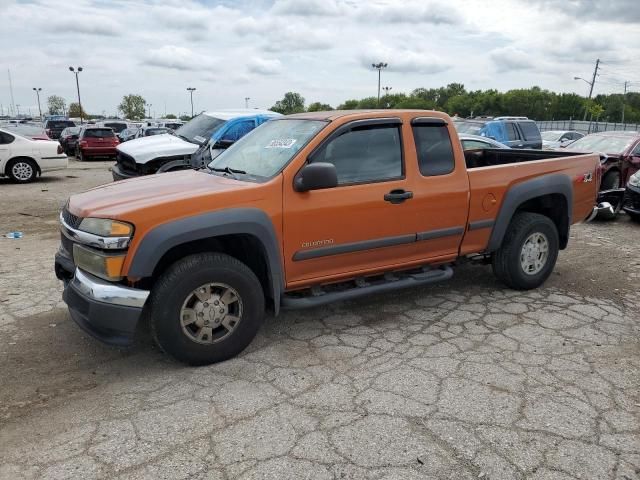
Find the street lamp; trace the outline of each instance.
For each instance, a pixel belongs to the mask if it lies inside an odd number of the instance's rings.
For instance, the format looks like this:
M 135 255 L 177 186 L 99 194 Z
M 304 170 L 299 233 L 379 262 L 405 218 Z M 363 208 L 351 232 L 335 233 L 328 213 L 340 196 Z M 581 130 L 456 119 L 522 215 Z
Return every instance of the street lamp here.
M 381 70 L 385 68 L 387 68 L 388 64 L 383 62 L 378 62 L 380 63 L 372 63 L 373 68 L 378 70 L 378 87 L 377 104 L 379 108 L 380 102 L 381 79 Z
M 16 104 L 17 112 L 17 117 L 21 116 L 20 115 L 20 110 L 19 112 L 20 105 L 18 104 Z
M 190 93 L 191 107 L 191 116 L 193 119 L 194 114 L 193 99 L 193 92 L 197 89 L 194 87 L 187 87 L 187 91 L 191 92 Z
M 37 94 L 37 98 L 39 110 L 39 114 L 41 121 L 42 119 L 42 114 L 40 100 L 39 96 L 39 92 L 42 91 L 42 88 L 39 88 L 33 87 L 33 89 L 36 93 Z
M 83 111 L 82 107 L 81 102 L 78 77 L 79 73 L 83 71 L 83 68 L 79 66 L 76 71 L 71 65 L 69 68 L 71 72 L 75 74 L 77 90 L 78 98 L 78 103 L 80 112 L 80 116 L 81 124 L 83 123 Z
M 245 108 L 248 109 L 249 107 L 249 103 L 250 97 L 245 97 Z
M 149 104 L 146 104 L 148 108 L 148 118 L 151 119 L 151 108 L 152 104 L 148 103 Z

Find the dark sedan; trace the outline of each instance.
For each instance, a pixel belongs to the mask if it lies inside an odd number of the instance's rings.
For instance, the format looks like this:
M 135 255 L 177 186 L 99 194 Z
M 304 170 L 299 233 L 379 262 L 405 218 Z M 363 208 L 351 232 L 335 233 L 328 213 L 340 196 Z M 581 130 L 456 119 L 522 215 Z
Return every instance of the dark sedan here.
M 68 127 L 62 131 L 58 140 L 63 149 L 64 153 L 70 156 L 75 154 L 77 142 L 80 130 L 80 127 Z

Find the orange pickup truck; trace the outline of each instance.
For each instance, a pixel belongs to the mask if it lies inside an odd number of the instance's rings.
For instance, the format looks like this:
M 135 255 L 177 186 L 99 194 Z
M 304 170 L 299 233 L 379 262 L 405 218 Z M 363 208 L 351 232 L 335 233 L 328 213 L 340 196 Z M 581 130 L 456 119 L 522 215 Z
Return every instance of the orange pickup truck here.
M 55 260 L 56 274 L 65 284 L 63 297 L 74 320 L 85 330 L 105 342 L 118 345 L 131 344 L 139 319 L 146 317 L 158 346 L 178 359 L 195 365 L 217 362 L 238 354 L 252 341 L 268 309 L 311 307 L 359 296 L 450 279 L 455 262 L 471 257 L 492 263 L 495 275 L 510 289 L 532 289 L 544 283 L 554 267 L 559 250 L 567 246 L 570 225 L 591 217 L 599 183 L 599 155 L 529 150 L 481 150 L 464 152 L 450 118 L 441 112 L 411 110 L 314 112 L 271 120 L 243 138 L 203 169 L 144 177 L 102 186 L 71 197 L 60 215 L 62 243 Z

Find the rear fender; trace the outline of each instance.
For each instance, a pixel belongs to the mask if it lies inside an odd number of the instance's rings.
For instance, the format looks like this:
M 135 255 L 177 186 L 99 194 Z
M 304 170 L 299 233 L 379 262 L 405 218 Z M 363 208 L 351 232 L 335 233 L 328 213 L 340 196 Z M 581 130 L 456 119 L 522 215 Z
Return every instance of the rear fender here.
M 488 244 L 487 251 L 492 252 L 496 251 L 501 245 L 508 226 L 515 213 L 521 205 L 530 200 L 547 195 L 556 194 L 563 195 L 566 201 L 567 209 L 566 215 L 567 217 L 567 231 L 572 222 L 573 196 L 573 190 L 571 180 L 567 175 L 559 174 L 554 174 L 537 178 L 520 183 L 513 186 L 507 192 L 495 222 L 493 230 Z M 560 236 L 567 235 L 568 232 L 559 232 Z

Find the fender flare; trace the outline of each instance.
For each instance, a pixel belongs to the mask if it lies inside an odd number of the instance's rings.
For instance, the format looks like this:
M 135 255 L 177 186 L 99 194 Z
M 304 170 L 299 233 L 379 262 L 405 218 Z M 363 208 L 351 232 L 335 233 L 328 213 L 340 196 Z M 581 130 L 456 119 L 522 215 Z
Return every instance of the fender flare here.
M 264 211 L 256 208 L 233 208 L 201 214 L 169 222 L 158 226 L 149 231 L 142 239 L 136 250 L 127 274 L 133 277 L 150 277 L 153 273 L 156 266 L 164 255 L 172 248 L 193 241 L 213 238 L 225 235 L 242 234 L 248 234 L 257 238 L 262 245 L 268 271 L 269 289 L 274 301 L 274 306 L 277 314 L 279 309 L 281 295 L 284 289 L 284 276 L 280 251 L 275 229 L 271 220 Z
M 571 179 L 566 174 L 551 174 L 529 180 L 512 186 L 507 192 L 502 203 L 500 210 L 496 218 L 486 251 L 490 253 L 495 251 L 500 247 L 509 224 L 519 206 L 529 200 L 551 194 L 559 194 L 565 197 L 567 205 L 567 229 L 572 224 L 573 190 Z M 558 232 L 562 235 L 563 232 Z

